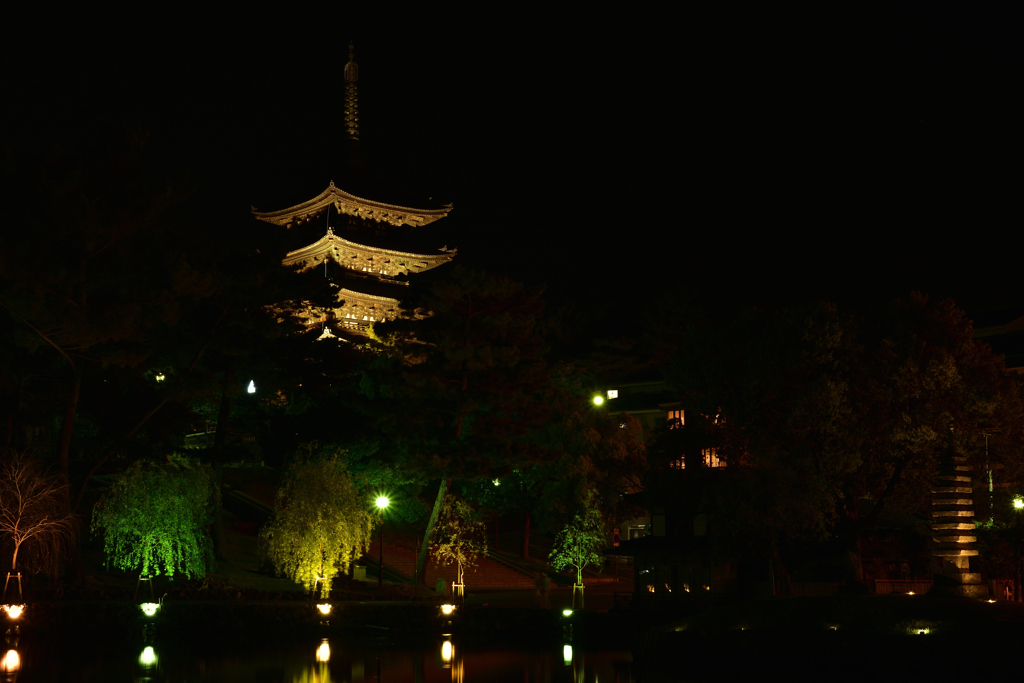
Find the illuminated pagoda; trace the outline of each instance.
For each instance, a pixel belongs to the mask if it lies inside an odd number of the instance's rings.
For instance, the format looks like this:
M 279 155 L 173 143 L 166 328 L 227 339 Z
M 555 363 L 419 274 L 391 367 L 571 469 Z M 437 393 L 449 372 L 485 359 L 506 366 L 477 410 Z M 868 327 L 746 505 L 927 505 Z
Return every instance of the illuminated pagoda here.
M 932 489 L 933 498 L 932 516 L 933 541 L 932 554 L 936 559 L 937 571 L 934 578 L 933 590 L 938 594 L 979 598 L 987 597 L 988 589 L 982 582 L 980 573 L 971 571 L 970 558 L 978 555 L 976 531 L 973 506 L 973 484 L 966 458 L 955 454 L 953 447 L 952 423 L 949 427 L 949 444 L 940 457 Z
M 334 337 L 329 328 L 331 317 L 339 328 L 350 333 L 365 334 L 371 324 L 394 320 L 402 314 L 401 298 L 412 274 L 424 272 L 451 261 L 457 253 L 455 249 L 425 247 L 422 228 L 446 216 L 453 209 L 450 204 L 431 207 L 415 200 L 393 199 L 396 193 L 357 159 L 350 165 L 348 177 L 338 185 L 332 180 L 326 190 L 311 199 L 282 210 L 263 212 L 252 209 L 255 218 L 301 233 L 303 240 L 318 237 L 315 241 L 288 252 L 283 261 L 284 266 L 297 268 L 301 273 L 321 268 L 336 291 L 334 305 L 330 308 L 307 303 L 301 316 L 308 329 L 321 329 L 321 338 Z M 345 67 L 345 135 L 351 149 L 358 149 L 358 67 L 350 44 L 348 62 Z M 382 194 L 387 195 L 388 202 L 366 198 L 374 195 L 383 200 Z

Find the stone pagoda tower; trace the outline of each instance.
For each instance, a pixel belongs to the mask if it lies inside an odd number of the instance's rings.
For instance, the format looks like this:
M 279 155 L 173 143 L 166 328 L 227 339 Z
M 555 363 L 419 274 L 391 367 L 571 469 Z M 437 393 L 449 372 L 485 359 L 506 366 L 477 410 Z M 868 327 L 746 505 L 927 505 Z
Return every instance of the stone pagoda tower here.
M 452 205 L 429 206 L 430 202 L 402 201 L 384 180 L 378 178 L 356 157 L 339 187 L 332 180 L 326 190 L 311 199 L 281 210 L 265 212 L 252 209 L 255 218 L 301 233 L 303 246 L 288 252 L 282 262 L 285 267 L 297 267 L 302 272 L 320 268 L 329 278 L 328 286 L 335 290 L 334 305 L 328 308 L 307 302 L 302 317 L 309 330 L 321 330 L 321 338 L 334 336 L 328 326 L 353 334 L 365 334 L 371 324 L 393 320 L 401 314 L 400 300 L 409 276 L 448 263 L 456 254 L 456 250 L 416 247 L 425 243 L 424 227 L 446 216 L 452 209 Z M 358 110 L 358 66 L 354 59 L 354 47 L 349 45 L 349 62 L 344 66 L 345 92 L 344 133 L 351 149 L 357 150 L 359 139 Z
M 988 597 L 987 587 L 981 583 L 981 574 L 970 570 L 970 558 L 978 555 L 976 541 L 971 479 L 965 457 L 956 455 L 953 446 L 953 428 L 951 423 L 948 446 L 939 458 L 938 470 L 933 483 L 932 517 L 933 541 L 932 555 L 936 560 L 938 567 L 934 577 L 933 592 L 963 597 Z

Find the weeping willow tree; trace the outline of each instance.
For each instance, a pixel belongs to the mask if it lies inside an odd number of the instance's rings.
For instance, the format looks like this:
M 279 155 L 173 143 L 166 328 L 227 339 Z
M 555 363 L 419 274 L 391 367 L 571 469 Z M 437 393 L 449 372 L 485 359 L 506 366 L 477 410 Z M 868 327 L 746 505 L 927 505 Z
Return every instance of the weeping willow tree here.
M 458 584 L 464 584 L 464 571 L 474 565 L 477 558 L 486 552 L 485 525 L 478 518 L 476 511 L 465 501 L 448 494 L 443 501 L 439 515 L 432 548 L 433 555 L 441 565 L 448 565 L 455 561 L 457 566 Z
M 210 470 L 186 458 L 172 455 L 163 463 L 137 461 L 117 479 L 108 492 L 95 506 L 91 527 L 94 532 L 102 530 L 108 569 L 112 566 L 125 571 L 137 570 L 142 578 L 163 575 L 171 577 L 180 572 L 191 578 L 204 576 L 212 562 L 212 544 L 207 531 L 218 494 Z
M 322 598 L 329 595 L 333 579 L 340 573 L 347 572 L 353 561 L 367 550 L 372 536 L 374 519 L 368 510 L 366 503 L 358 493 L 351 477 L 336 457 L 298 463 L 291 468 L 285 482 L 277 494 L 274 520 L 260 533 L 265 553 L 279 571 L 312 592 L 319 586 Z

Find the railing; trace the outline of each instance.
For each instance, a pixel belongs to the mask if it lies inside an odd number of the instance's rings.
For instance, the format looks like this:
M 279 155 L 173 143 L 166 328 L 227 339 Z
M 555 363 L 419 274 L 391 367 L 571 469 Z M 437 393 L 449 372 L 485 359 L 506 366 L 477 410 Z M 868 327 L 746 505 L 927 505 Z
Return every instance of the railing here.
M 925 594 L 932 586 L 933 580 L 917 580 L 913 579 L 907 580 L 899 580 L 893 579 L 889 580 L 875 579 L 875 594 L 906 593 Z

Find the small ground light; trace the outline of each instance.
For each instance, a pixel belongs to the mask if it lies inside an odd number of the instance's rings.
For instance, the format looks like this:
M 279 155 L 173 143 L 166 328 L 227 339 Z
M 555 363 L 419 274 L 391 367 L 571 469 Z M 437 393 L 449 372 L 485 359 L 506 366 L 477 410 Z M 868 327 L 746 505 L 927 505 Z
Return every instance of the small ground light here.
M 330 658 L 330 649 L 328 639 L 323 639 L 316 652 L 316 661 L 321 662 L 328 662 Z
M 153 616 L 158 610 L 160 606 L 158 603 L 142 603 L 140 606 L 143 612 L 147 616 Z
M 914 629 L 914 633 L 920 635 L 925 634 L 929 634 L 930 630 L 931 629 L 923 628 L 917 628 L 919 629 Z
M 573 610 L 571 609 L 563 609 L 562 614 L 565 617 L 569 617 L 573 614 Z
M 143 667 L 149 668 L 155 665 L 157 661 L 157 657 L 152 646 L 147 646 L 140 655 L 139 662 Z
M 442 643 L 441 654 L 442 660 L 446 662 L 450 662 L 452 658 L 453 654 L 453 647 L 451 641 L 447 640 Z
M 8 616 L 12 619 L 17 619 L 21 616 L 25 609 L 25 605 L 2 605 L 0 608 L 7 612 Z
M 0 660 L 0 671 L 9 672 L 17 672 L 21 667 L 19 654 L 16 650 L 12 649 L 7 651 L 2 660 Z
M 573 657 L 572 645 L 566 643 L 563 647 L 563 659 L 565 664 L 567 665 L 571 664 Z
M 455 605 L 451 604 L 441 604 L 441 610 L 442 614 L 447 615 L 451 615 L 455 609 Z
M 325 615 L 330 614 L 332 607 L 330 604 L 317 604 L 317 608 L 319 612 Z

